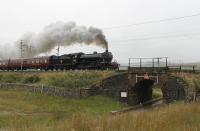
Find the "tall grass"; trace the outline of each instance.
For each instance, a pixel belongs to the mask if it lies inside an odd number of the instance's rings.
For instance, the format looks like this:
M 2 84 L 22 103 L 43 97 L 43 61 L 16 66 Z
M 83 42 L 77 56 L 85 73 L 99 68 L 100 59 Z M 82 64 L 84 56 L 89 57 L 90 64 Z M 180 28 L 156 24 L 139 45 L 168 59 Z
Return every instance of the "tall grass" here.
M 75 116 L 71 119 L 66 119 L 63 121 L 52 125 L 46 126 L 41 125 L 36 127 L 37 126 L 34 126 L 29 128 L 25 128 L 23 129 L 33 130 L 37 130 L 46 131 L 44 130 L 53 131 L 108 131 L 199 131 L 200 129 L 200 106 L 198 103 L 194 103 L 190 105 L 185 105 L 181 103 L 176 104 L 162 107 L 160 107 L 148 110 L 141 110 L 115 116 L 109 115 L 98 116 L 93 118 L 88 116 L 84 114 L 80 114 L 79 116 Z
M 116 74 L 114 71 L 68 71 L 66 72 L 40 72 L 30 73 L 24 72 L 26 73 L 14 72 L 10 72 L 6 73 L 2 72 L 0 74 L 0 82 L 3 83 L 18 83 L 29 84 L 46 85 L 51 86 L 68 87 L 73 88 L 78 87 L 82 87 L 97 83 L 103 79 L 113 75 Z
M 126 106 L 126 105 L 118 102 L 110 98 L 105 97 L 101 96 L 96 96 L 83 99 L 66 99 L 59 97 L 55 97 L 49 96 L 42 94 L 33 94 L 29 92 L 25 92 L 21 91 L 20 92 L 8 90 L 0 90 L 0 129 L 10 128 L 8 129 L 15 128 L 13 129 L 20 128 L 38 127 L 41 126 L 48 127 L 53 125 L 57 125 L 65 121 L 69 121 L 69 122 L 73 119 L 78 117 L 84 115 L 91 119 L 98 116 L 107 114 L 113 110 L 120 109 Z

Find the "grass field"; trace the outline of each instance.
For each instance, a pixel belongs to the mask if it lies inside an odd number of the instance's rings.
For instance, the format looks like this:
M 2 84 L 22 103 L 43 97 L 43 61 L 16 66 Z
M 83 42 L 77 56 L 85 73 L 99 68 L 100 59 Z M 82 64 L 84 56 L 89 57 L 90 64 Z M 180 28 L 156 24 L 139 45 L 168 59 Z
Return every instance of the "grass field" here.
M 156 108 L 151 110 L 144 110 L 136 111 L 129 113 L 116 116 L 105 116 L 98 118 L 94 120 L 90 118 L 77 118 L 78 120 L 81 119 L 80 125 L 76 126 L 74 124 L 77 120 L 72 121 L 69 125 L 71 126 L 69 127 L 60 125 L 60 129 L 63 130 L 68 130 L 72 129 L 90 131 L 96 131 L 94 130 L 101 131 L 199 131 L 200 129 L 200 105 L 198 104 L 185 105 L 181 103 L 163 107 Z
M 0 72 L 0 83 L 17 83 L 30 84 L 45 85 L 50 86 L 67 87 L 71 88 L 78 87 L 82 87 L 94 84 L 102 80 L 103 79 L 113 75 L 117 74 L 116 72 L 112 71 L 68 71 L 66 72 L 24 72 Z
M 25 128 L 40 127 L 49 127 L 60 124 L 64 121 L 70 121 L 75 118 L 77 118 L 84 115 L 91 119 L 95 117 L 99 117 L 101 115 L 108 115 L 110 111 L 114 110 L 119 109 L 126 106 L 126 105 L 115 101 L 109 98 L 101 96 L 96 96 L 83 99 L 67 99 L 39 94 L 33 94 L 29 92 L 18 91 L 10 90 L 1 90 L 0 93 L 0 129 L 6 129 L 4 128 L 14 129 L 21 128 L 19 129 Z
M 170 105 L 166 105 L 162 107 L 158 107 L 151 109 L 147 109 L 135 111 L 124 114 L 114 116 L 110 114 L 110 111 L 126 107 L 126 105 L 122 104 L 111 99 L 101 96 L 90 97 L 82 100 L 69 100 L 58 97 L 55 97 L 38 94 L 33 94 L 29 92 L 19 92 L 7 90 L 0 90 L 0 130 L 15 130 L 22 131 L 20 130 L 43 131 L 200 131 L 200 103 L 186 104 L 180 102 Z

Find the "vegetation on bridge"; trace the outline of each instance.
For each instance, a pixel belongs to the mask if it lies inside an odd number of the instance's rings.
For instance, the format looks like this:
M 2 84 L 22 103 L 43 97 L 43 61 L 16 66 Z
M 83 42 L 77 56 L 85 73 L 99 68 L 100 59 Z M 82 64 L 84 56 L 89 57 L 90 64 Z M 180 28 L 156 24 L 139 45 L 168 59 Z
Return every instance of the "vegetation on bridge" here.
M 179 73 L 181 74 L 176 74 L 180 77 L 184 79 L 182 80 L 185 80 L 189 86 L 190 89 L 195 91 L 196 89 L 196 91 L 199 90 L 200 90 L 200 74 L 198 73 L 194 74 L 196 73 Z

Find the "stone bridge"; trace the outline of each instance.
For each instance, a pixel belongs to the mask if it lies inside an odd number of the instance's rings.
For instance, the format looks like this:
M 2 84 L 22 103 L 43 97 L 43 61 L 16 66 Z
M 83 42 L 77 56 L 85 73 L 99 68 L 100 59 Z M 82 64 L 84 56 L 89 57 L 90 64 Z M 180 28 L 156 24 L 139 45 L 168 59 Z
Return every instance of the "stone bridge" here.
M 97 94 L 101 94 L 114 98 L 119 101 L 124 102 L 130 105 L 135 105 L 152 99 L 152 89 L 153 85 L 157 85 L 161 88 L 163 96 L 164 101 L 165 103 L 169 103 L 173 101 L 173 100 L 184 99 L 186 95 L 187 91 L 187 84 L 183 81 L 170 73 L 165 72 L 148 72 L 150 73 L 144 72 L 133 72 L 131 73 L 122 73 L 103 80 L 98 84 L 92 87 L 91 89 L 96 89 L 98 93 L 94 93 Z
M 129 58 L 129 64 L 127 72 L 114 76 L 111 77 L 102 81 L 96 88 L 99 92 L 101 94 L 112 97 L 120 101 L 128 103 L 129 105 L 133 105 L 145 102 L 152 99 L 152 86 L 153 88 L 155 84 L 156 85 L 161 88 L 164 102 L 169 103 L 175 100 L 181 99 L 185 99 L 188 94 L 187 91 L 187 84 L 180 78 L 175 75 L 173 75 L 182 71 L 185 71 L 183 67 L 181 66 L 169 66 L 167 57 L 162 57 L 160 58 Z M 195 72 L 195 66 L 189 66 L 190 68 L 189 72 L 190 71 Z

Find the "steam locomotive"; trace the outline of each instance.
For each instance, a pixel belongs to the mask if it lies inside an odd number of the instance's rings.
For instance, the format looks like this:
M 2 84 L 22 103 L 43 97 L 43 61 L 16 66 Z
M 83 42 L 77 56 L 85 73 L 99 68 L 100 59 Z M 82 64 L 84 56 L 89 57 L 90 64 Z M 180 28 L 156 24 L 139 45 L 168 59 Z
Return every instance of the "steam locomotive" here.
M 95 52 L 92 54 L 85 54 L 81 52 L 80 53 L 76 53 L 66 54 L 59 56 L 52 55 L 52 56 L 39 57 L 33 58 L 19 59 L 15 59 L 1 60 L 0 63 L 0 70 L 24 70 L 31 69 L 50 70 L 65 70 L 86 69 L 102 69 L 100 70 L 109 69 L 116 69 L 118 68 L 118 64 L 115 62 L 111 62 L 113 58 L 113 56 L 111 52 L 108 52 L 108 50 L 104 51 L 106 52 L 100 53 Z

